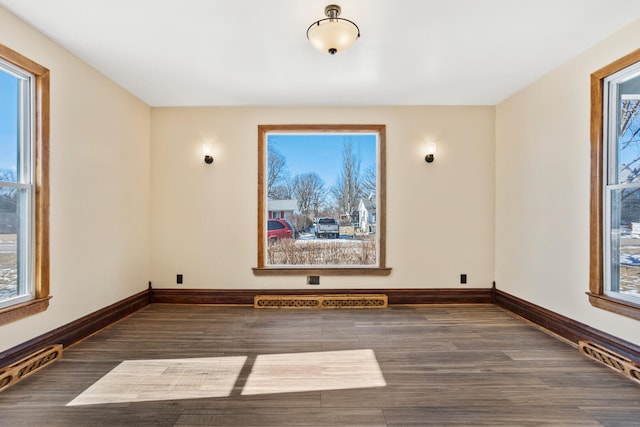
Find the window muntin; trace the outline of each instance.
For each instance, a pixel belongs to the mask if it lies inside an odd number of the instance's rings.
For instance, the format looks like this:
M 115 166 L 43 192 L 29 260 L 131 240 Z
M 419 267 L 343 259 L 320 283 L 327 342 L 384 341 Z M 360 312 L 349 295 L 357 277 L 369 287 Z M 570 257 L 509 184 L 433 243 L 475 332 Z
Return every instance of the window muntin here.
M 0 308 L 31 300 L 35 297 L 33 278 L 34 217 L 33 153 L 34 117 L 33 103 L 35 90 L 35 81 L 33 75 L 4 61 L 0 61 L 0 222 Z

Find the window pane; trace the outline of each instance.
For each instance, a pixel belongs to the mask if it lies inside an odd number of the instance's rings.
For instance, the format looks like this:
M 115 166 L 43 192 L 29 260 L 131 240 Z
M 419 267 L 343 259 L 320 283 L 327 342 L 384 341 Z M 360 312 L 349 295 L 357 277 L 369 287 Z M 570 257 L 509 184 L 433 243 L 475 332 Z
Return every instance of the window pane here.
M 266 264 L 272 266 L 378 266 L 378 237 L 376 230 L 378 187 L 378 134 L 369 132 L 357 133 L 340 132 L 306 133 L 274 133 L 267 134 L 266 155 L 266 180 L 265 191 L 267 198 L 265 218 L 286 218 L 290 223 L 292 239 L 284 239 L 273 230 L 271 220 L 267 225 Z
M 610 196 L 611 200 L 611 228 L 610 237 L 611 243 L 610 266 L 610 280 L 609 291 L 622 294 L 627 296 L 640 298 L 640 187 L 611 190 Z
M 268 221 L 268 230 L 284 229 L 284 225 L 279 222 L 275 221 Z
M 617 101 L 616 152 L 617 162 L 615 162 L 618 171 L 617 182 L 622 184 L 634 182 L 640 182 L 640 76 L 635 76 L 617 85 Z
M 0 308 L 2 305 L 3 301 L 26 294 L 26 290 L 19 278 L 19 246 L 21 246 L 19 242 L 20 231 L 18 203 L 19 204 L 20 191 L 14 188 L 4 187 L 0 187 Z
M 0 69 L 0 181 L 17 182 L 18 158 L 18 148 L 20 144 L 20 127 L 19 118 L 20 106 L 19 96 L 22 80 Z

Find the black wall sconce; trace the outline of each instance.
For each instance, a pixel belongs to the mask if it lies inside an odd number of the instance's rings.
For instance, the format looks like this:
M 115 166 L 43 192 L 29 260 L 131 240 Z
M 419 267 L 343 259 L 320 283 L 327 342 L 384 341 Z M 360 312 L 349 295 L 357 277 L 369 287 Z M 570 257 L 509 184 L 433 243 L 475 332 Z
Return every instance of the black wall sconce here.
M 212 154 L 212 148 L 210 144 L 206 143 L 202 145 L 202 149 L 204 156 L 204 160 L 206 164 L 212 164 L 214 160 Z
M 430 142 L 427 144 L 425 160 L 427 163 L 431 163 L 434 161 L 434 157 L 436 150 L 436 143 L 434 142 Z

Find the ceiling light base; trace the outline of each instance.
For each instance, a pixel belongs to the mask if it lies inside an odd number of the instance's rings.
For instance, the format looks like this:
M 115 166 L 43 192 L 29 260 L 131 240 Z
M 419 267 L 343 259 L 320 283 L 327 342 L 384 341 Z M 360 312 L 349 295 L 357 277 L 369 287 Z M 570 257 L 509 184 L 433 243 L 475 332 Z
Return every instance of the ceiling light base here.
M 337 5 L 329 5 L 325 7 L 325 16 L 329 17 L 330 18 L 336 18 L 340 15 L 341 11 L 341 7 Z

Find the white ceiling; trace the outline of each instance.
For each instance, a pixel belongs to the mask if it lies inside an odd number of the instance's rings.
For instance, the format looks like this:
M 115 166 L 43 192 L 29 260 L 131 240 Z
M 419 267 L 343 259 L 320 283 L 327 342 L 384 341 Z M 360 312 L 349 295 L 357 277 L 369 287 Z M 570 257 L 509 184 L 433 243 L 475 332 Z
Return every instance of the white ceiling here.
M 333 56 L 313 50 L 306 37 L 306 29 L 313 22 L 324 17 L 324 9 L 329 0 L 1 0 L 0 4 L 93 66 L 151 106 L 252 105 L 492 105 L 497 103 L 620 28 L 640 17 L 640 0 L 338 0 L 343 17 L 355 21 L 360 28 L 361 37 L 350 50 Z

